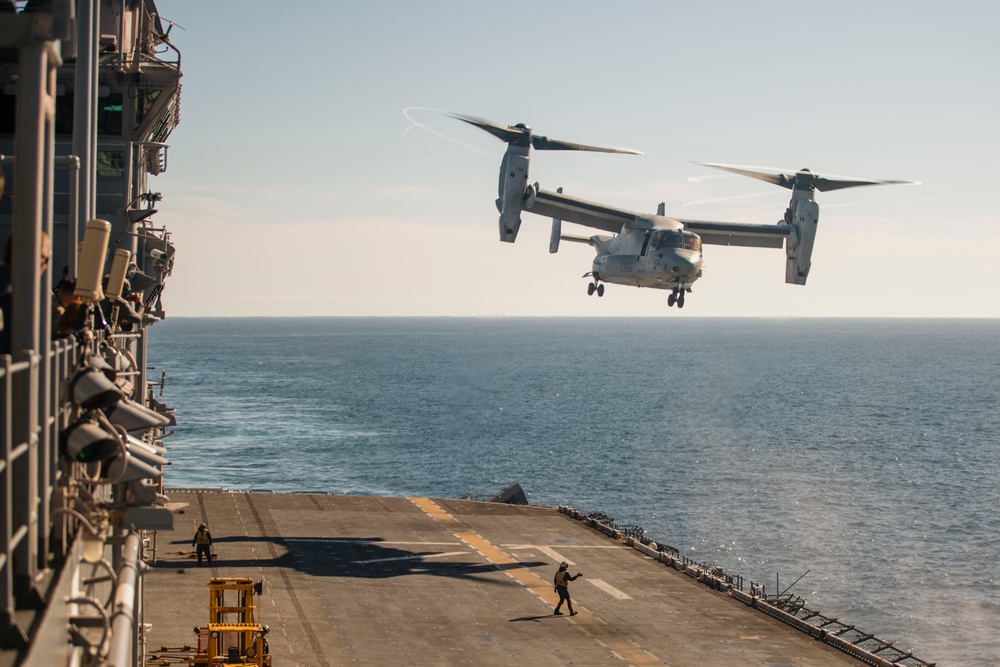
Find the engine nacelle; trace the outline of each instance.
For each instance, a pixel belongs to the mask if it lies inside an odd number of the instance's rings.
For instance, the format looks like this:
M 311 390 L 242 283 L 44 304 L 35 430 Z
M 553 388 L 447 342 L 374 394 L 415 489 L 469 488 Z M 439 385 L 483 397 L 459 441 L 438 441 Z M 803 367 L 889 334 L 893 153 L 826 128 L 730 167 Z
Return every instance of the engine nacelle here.
M 792 284 L 805 285 L 811 265 L 811 257 L 818 224 L 819 208 L 815 201 L 808 199 L 797 199 L 793 198 L 790 204 L 786 221 L 793 228 L 786 242 L 786 283 Z
M 513 243 L 516 239 L 521 221 L 521 212 L 525 199 L 529 167 L 529 157 L 526 150 L 512 145 L 505 154 L 500 171 L 500 179 L 499 198 L 496 203 L 500 212 L 499 223 L 500 241 Z

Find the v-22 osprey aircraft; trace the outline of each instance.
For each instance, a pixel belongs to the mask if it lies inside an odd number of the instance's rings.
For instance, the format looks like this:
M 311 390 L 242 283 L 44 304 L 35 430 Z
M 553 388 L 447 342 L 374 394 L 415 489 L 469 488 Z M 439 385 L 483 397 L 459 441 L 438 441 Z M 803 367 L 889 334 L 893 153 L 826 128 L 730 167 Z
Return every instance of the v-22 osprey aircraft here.
M 585 243 L 597 249 L 592 268 L 584 277 L 589 277 L 588 294 L 603 296 L 606 283 L 671 290 L 667 305 L 682 308 L 693 283 L 702 276 L 702 245 L 707 244 L 786 249 L 786 283 L 805 285 L 809 272 L 819 213 L 814 192 L 869 185 L 910 184 L 914 181 L 864 179 L 849 177 L 822 176 L 807 169 L 792 171 L 709 163 L 700 164 L 762 180 L 791 190 L 791 200 L 782 220 L 773 225 L 667 218 L 663 202 L 655 215 L 626 210 L 565 195 L 560 187 L 555 193 L 528 183 L 530 149 L 642 154 L 635 150 L 571 143 L 533 134 L 526 124 L 503 127 L 485 119 L 459 114 L 448 114 L 504 140 L 509 145 L 500 165 L 498 199 L 500 241 L 514 243 L 520 228 L 522 211 L 553 218 L 549 252 L 557 252 L 561 241 Z M 570 222 L 611 233 L 584 237 L 562 234 L 562 222 Z

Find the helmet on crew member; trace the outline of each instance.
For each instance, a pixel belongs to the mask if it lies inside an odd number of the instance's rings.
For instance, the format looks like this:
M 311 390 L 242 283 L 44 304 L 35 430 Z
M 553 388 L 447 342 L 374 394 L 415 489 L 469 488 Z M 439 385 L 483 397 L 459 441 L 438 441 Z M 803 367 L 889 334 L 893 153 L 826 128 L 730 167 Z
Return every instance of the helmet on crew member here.
M 564 570 L 568 568 L 568 563 L 565 561 L 564 561 L 560 563 L 559 568 L 560 570 Z

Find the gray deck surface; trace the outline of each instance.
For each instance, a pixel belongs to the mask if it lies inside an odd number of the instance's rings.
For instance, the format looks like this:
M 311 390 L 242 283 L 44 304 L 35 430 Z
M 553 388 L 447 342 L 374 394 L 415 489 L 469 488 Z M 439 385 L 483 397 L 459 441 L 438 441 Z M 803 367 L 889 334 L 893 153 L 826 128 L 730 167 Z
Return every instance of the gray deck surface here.
M 269 644 L 274 666 L 391 665 L 666 665 L 808 667 L 863 664 L 665 566 L 553 509 L 444 499 L 416 499 L 352 496 L 172 491 L 170 501 L 191 503 L 175 520 L 175 530 L 158 532 L 155 566 L 145 574 L 145 623 L 151 624 L 146 654 L 181 665 L 184 651 L 160 651 L 195 644 L 194 626 L 206 626 L 209 577 L 249 577 L 264 580 L 264 594 L 258 603 L 258 620 L 270 626 Z M 556 597 L 551 582 L 560 559 L 585 576 L 569 585 L 578 615 L 551 616 Z M 207 522 L 215 540 L 216 562 L 199 567 L 192 557 L 191 537 L 200 521 Z

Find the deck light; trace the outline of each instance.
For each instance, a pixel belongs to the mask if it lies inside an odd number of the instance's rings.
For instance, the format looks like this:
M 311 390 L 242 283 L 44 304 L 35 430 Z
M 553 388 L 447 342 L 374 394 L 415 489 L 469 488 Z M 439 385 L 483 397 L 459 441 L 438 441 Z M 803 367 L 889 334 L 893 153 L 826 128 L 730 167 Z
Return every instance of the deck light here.
M 60 441 L 65 455 L 74 461 L 86 463 L 100 461 L 110 457 L 121 451 L 120 441 L 93 421 L 88 419 L 83 419 L 73 424 L 60 434 Z
M 160 457 L 164 457 L 166 452 L 166 448 L 160 445 L 149 443 L 132 435 L 128 435 L 127 440 L 127 445 L 130 451 L 134 450 L 138 450 L 142 453 L 148 453 Z
M 161 477 L 163 473 L 135 456 L 130 455 L 124 456 L 120 454 L 104 463 L 102 472 L 103 476 L 114 483 L 134 482 L 143 479 L 155 479 Z
M 116 385 L 97 369 L 90 367 L 83 369 L 74 376 L 70 383 L 70 388 L 74 401 L 85 409 L 92 409 L 107 408 L 112 406 L 124 397 Z
M 166 465 L 170 465 L 170 461 L 143 446 L 143 443 L 136 444 L 136 439 L 128 435 L 128 441 L 127 448 L 130 455 L 152 467 L 162 467 Z
M 124 427 L 128 431 L 141 431 L 149 428 L 166 426 L 170 423 L 168 418 L 138 403 L 123 398 L 115 404 L 106 408 L 105 413 L 111 423 Z

